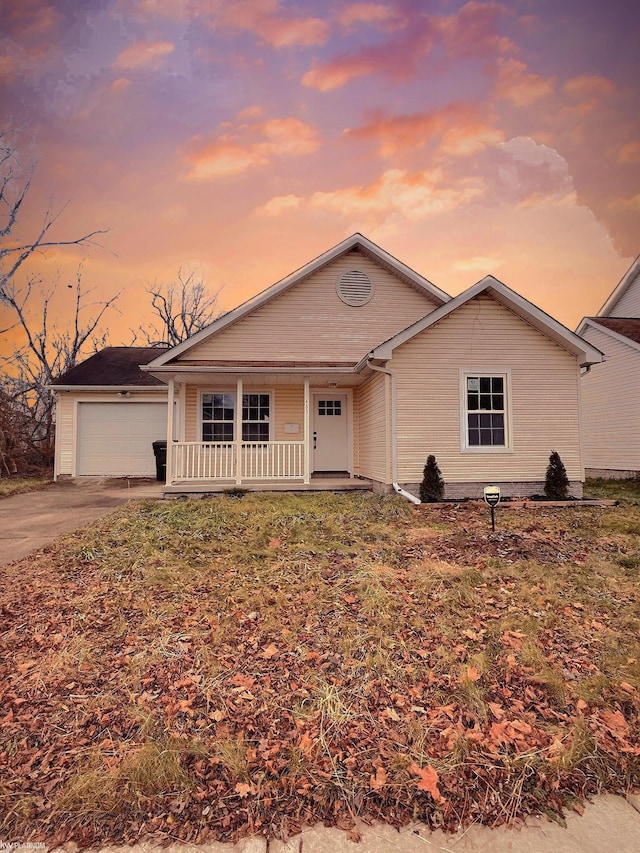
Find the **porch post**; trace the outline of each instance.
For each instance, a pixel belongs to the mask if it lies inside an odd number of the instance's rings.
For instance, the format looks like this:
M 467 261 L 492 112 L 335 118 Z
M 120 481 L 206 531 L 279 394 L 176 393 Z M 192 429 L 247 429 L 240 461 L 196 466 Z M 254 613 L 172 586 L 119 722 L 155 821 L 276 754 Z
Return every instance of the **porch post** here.
M 242 413 L 243 391 L 243 381 L 241 377 L 238 377 L 236 391 L 235 423 L 234 427 L 235 433 L 236 465 L 236 485 L 241 484 L 243 472 L 242 467 Z
M 310 427 L 310 383 L 308 378 L 305 378 L 304 385 L 304 423 L 303 428 L 304 446 L 303 450 L 304 456 L 304 483 L 309 485 L 310 481 L 311 457 Z
M 167 397 L 168 401 L 167 414 L 167 437 L 166 460 L 166 484 L 170 485 L 173 479 L 173 446 L 174 424 L 174 403 L 175 381 L 172 376 L 168 383 L 168 388 Z

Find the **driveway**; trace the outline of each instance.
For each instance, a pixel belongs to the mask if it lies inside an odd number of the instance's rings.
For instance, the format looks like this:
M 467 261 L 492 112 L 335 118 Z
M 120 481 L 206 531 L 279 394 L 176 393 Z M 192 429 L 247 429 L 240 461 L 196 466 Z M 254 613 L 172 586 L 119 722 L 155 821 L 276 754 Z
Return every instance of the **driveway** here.
M 130 500 L 162 498 L 162 484 L 153 481 L 117 479 L 88 478 L 81 481 L 67 481 L 50 485 L 41 490 L 0 499 L 0 566 L 22 558 L 53 541 L 59 535 L 74 530 L 108 514 Z

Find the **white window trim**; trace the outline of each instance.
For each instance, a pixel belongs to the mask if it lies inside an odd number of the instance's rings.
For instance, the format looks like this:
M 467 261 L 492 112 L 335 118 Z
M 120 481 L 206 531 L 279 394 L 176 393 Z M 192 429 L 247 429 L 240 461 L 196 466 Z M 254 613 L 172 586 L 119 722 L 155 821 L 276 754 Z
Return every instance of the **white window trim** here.
M 479 368 L 460 368 L 459 373 L 460 403 L 460 440 L 461 452 L 473 454 L 513 454 L 512 405 L 512 393 L 511 370 L 507 368 L 493 368 L 481 367 Z M 467 397 L 467 378 L 472 376 L 485 377 L 499 377 L 504 379 L 505 399 L 504 415 L 505 419 L 505 446 L 477 446 L 468 444 Z
M 231 394 L 234 398 L 234 412 L 237 412 L 237 387 L 217 387 L 213 388 L 205 387 L 199 390 L 198 399 L 198 429 L 197 433 L 199 442 L 203 442 L 203 419 L 202 415 L 203 407 L 203 396 L 206 394 Z M 263 388 L 258 389 L 243 387 L 242 394 L 268 394 L 269 398 L 269 437 L 268 441 L 272 443 L 275 430 L 275 417 L 274 410 L 275 396 L 273 389 Z M 242 443 L 254 444 L 259 442 L 243 442 Z M 233 442 L 217 442 L 228 444 Z M 235 443 L 236 438 L 232 439 Z

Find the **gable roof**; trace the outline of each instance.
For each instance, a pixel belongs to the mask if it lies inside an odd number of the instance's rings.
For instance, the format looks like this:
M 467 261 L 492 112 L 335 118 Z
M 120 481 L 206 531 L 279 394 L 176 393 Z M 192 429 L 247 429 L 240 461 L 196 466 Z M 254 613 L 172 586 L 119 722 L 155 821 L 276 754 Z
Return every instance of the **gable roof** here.
M 155 386 L 166 387 L 166 383 L 150 374 L 140 370 L 139 365 L 148 364 L 160 354 L 166 352 L 166 348 L 136 347 L 106 347 L 52 381 L 51 386 L 59 389 L 95 386 L 108 388 L 123 387 L 133 388 Z
M 579 360 L 579 365 L 584 366 L 603 361 L 604 357 L 602 353 L 556 320 L 494 277 L 489 275 L 480 281 L 390 339 L 372 350 L 368 357 L 369 360 L 387 360 L 391 358 L 394 349 L 435 324 L 479 295 L 486 293 L 563 348 L 576 356 Z
M 433 300 L 440 305 L 447 303 L 451 297 L 433 284 L 361 234 L 356 233 L 265 290 L 223 315 L 208 326 L 177 346 L 155 359 L 149 364 L 148 369 L 155 369 L 163 366 L 180 356 L 209 337 L 218 333 L 288 290 L 306 278 L 354 249 L 358 249 L 385 268 L 393 273 L 419 292 Z
M 600 309 L 597 316 L 602 317 L 608 316 L 615 306 L 623 296 L 640 277 L 640 256 L 638 256 L 627 271 L 621 280 Z
M 578 328 L 578 333 L 583 334 L 589 326 L 604 333 L 621 342 L 640 350 L 640 318 L 614 318 L 597 316 L 583 318 Z

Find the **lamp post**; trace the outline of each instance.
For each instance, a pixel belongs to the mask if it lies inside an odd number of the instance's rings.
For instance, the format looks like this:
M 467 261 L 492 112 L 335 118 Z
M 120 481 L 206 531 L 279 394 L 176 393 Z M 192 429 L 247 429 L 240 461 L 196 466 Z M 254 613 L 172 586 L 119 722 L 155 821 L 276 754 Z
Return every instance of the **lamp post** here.
M 494 486 L 486 486 L 484 489 L 484 500 L 490 507 L 491 511 L 492 531 L 495 532 L 495 508 L 500 501 L 501 495 L 500 487 Z

